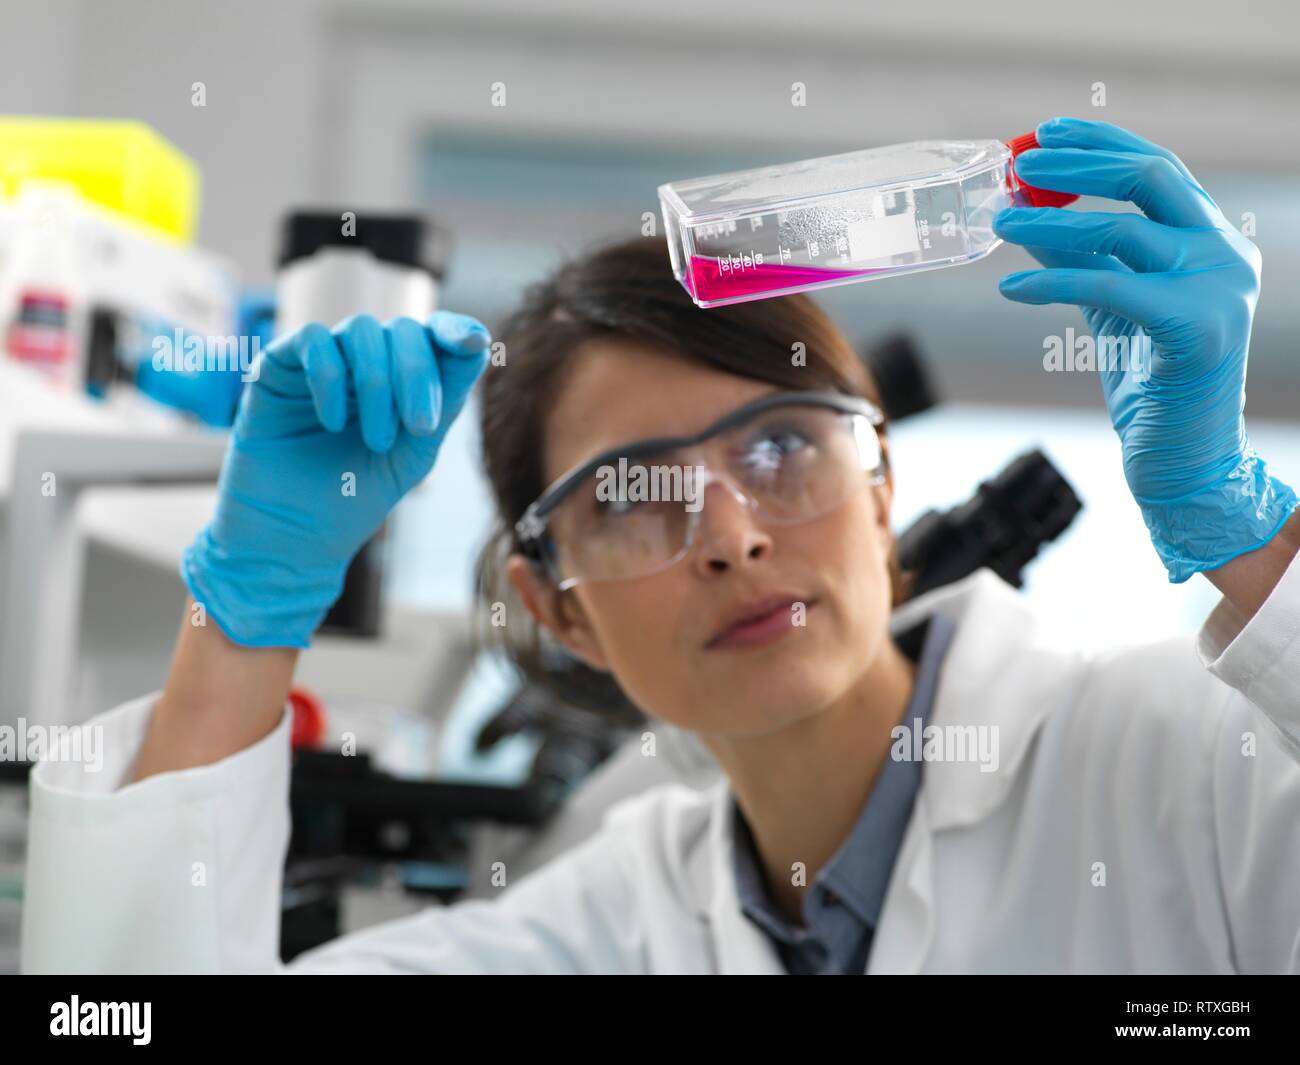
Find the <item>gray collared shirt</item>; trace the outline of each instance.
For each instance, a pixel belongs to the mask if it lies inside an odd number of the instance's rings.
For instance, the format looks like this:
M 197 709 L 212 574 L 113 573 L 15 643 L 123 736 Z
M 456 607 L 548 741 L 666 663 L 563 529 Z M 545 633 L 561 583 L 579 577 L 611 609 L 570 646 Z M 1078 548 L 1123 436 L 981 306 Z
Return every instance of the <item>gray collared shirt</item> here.
M 853 829 L 805 892 L 803 902 L 804 927 L 795 927 L 774 902 L 768 890 L 749 826 L 733 797 L 731 804 L 734 833 L 734 871 L 742 912 L 771 938 L 790 974 L 863 974 L 895 860 L 921 783 L 922 762 L 887 759 Z M 933 702 L 941 664 L 955 630 L 953 621 L 937 613 L 898 637 L 899 647 L 918 663 L 914 689 L 902 718 L 907 727 L 920 718 L 922 729 Z M 921 642 L 919 658 L 914 647 Z

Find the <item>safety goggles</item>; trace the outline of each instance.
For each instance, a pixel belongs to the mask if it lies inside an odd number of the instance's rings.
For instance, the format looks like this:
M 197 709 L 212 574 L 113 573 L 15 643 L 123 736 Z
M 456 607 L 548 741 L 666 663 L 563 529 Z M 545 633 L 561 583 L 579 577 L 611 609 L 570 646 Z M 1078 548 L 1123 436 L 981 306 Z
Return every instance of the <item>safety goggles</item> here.
M 695 435 L 647 439 L 608 450 L 562 475 L 529 507 L 514 527 L 521 552 L 564 591 L 586 581 L 620 580 L 646 576 L 669 567 L 687 555 L 698 535 L 707 487 L 716 482 L 762 522 L 785 526 L 806 523 L 829 513 L 866 485 L 885 481 L 886 463 L 877 429 L 885 415 L 868 400 L 832 391 L 774 393 L 738 408 Z

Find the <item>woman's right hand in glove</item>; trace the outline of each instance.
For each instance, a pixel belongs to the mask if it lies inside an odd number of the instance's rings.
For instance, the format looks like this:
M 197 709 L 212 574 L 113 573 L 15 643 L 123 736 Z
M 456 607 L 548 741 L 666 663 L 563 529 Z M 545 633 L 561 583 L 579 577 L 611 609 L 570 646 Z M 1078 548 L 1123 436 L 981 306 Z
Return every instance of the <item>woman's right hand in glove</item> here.
M 271 344 L 259 358 L 257 375 L 243 394 L 220 477 L 216 514 L 182 556 L 181 574 L 192 595 L 234 643 L 252 647 L 304 647 L 339 593 L 350 561 L 399 499 L 429 473 L 447 432 L 484 367 L 492 338 L 480 321 L 441 310 L 423 322 L 401 317 L 383 325 L 367 315 L 354 316 L 332 329 L 312 323 Z

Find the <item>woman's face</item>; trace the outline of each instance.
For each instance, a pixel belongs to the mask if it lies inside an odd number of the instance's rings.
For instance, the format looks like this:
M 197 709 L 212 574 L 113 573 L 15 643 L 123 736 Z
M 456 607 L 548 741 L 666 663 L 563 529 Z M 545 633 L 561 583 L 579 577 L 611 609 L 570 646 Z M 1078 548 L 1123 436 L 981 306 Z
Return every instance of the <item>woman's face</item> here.
M 611 671 L 628 696 L 646 713 L 700 734 L 753 735 L 778 730 L 819 711 L 847 693 L 870 667 L 886 641 L 891 595 L 888 566 L 890 485 L 870 487 L 865 473 L 862 488 L 837 509 L 804 525 L 765 525 L 719 484 L 707 485 L 696 541 L 685 558 L 649 577 L 582 583 L 563 593 L 533 574 L 522 557 L 513 557 L 509 569 L 513 584 L 533 614 L 576 655 L 597 669 Z M 544 461 L 546 483 L 609 448 L 646 437 L 693 434 L 738 406 L 778 389 L 768 384 L 718 371 L 628 339 L 591 342 L 575 357 L 566 383 L 547 420 Z M 804 604 L 802 625 L 791 623 L 765 642 L 720 646 L 713 642 L 728 621 L 757 600 L 779 595 Z

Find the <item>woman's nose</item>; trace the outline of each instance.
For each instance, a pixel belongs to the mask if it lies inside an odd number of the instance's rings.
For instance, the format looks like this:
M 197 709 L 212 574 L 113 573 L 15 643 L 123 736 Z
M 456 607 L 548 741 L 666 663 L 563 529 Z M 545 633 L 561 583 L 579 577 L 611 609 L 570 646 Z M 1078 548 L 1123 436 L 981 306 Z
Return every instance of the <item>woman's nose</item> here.
M 714 574 L 768 557 L 773 549 L 772 537 L 757 523 L 751 503 L 740 491 L 724 479 L 710 479 L 701 495 L 702 506 L 695 563 L 705 573 Z

